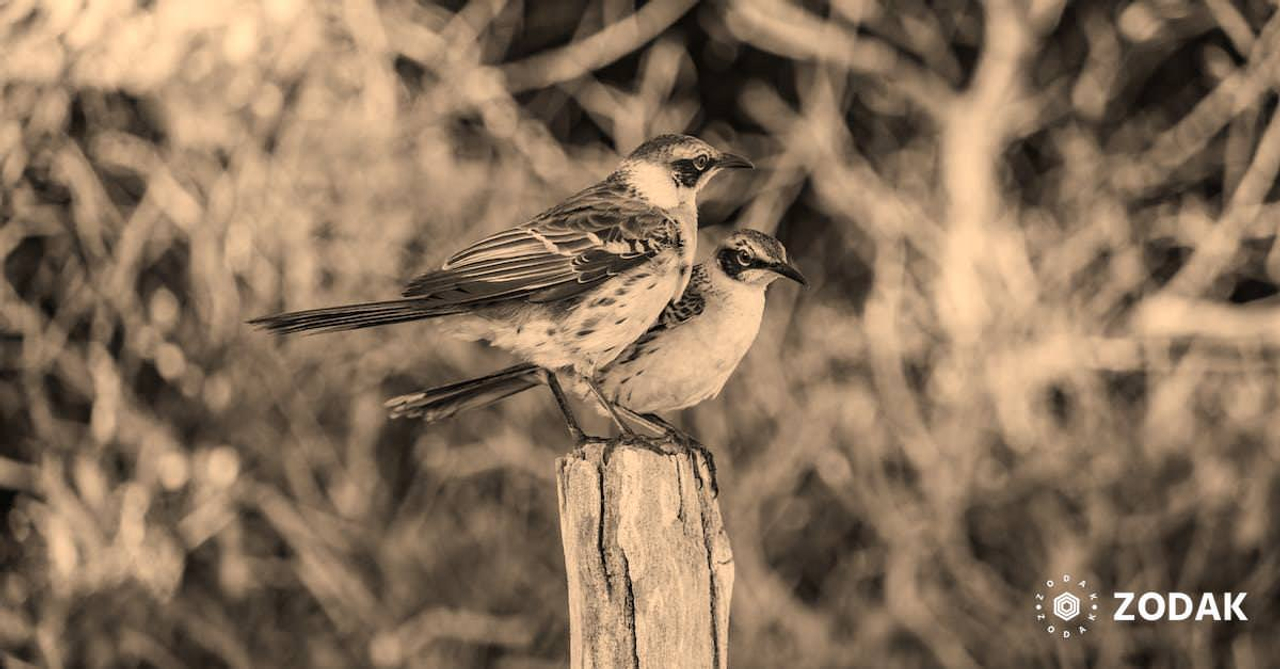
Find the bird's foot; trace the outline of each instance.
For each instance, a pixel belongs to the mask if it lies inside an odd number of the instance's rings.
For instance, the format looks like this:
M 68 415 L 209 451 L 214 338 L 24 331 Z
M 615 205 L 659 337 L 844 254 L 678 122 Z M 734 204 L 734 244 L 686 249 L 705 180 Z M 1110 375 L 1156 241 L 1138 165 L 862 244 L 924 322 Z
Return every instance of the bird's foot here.
M 694 474 L 698 479 L 700 488 L 703 483 L 695 454 L 700 455 L 707 465 L 710 488 L 714 497 L 718 497 L 719 492 L 717 477 L 717 471 L 713 454 L 708 448 L 690 434 L 681 430 L 672 428 L 667 431 L 667 438 L 682 447 L 689 454 L 693 467 Z
M 575 447 L 580 449 L 592 443 L 606 443 L 611 440 L 606 437 L 591 435 L 586 433 L 580 429 L 569 428 L 570 438 L 574 441 Z

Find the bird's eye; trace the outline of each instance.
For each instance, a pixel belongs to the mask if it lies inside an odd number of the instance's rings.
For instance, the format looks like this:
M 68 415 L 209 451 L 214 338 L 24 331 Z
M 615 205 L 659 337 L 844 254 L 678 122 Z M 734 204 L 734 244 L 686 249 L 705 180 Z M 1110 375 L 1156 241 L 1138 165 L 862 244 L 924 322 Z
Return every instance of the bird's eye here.
M 737 255 L 737 260 L 740 265 L 745 266 L 749 265 L 752 259 L 750 254 L 745 250 L 740 250 Z
M 701 154 L 694 158 L 693 162 L 695 167 L 699 170 L 705 170 L 708 165 L 710 160 L 708 156 L 704 154 Z

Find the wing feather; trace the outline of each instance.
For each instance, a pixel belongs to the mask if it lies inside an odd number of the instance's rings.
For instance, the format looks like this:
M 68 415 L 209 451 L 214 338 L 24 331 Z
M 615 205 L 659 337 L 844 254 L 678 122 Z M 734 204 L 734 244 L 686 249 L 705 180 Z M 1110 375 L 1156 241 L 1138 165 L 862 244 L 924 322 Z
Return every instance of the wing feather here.
M 520 227 L 495 233 L 454 254 L 440 269 L 415 278 L 406 287 L 402 295 L 427 300 L 434 304 L 467 305 L 511 299 L 526 299 L 532 302 L 548 302 L 572 297 L 609 278 L 644 263 L 678 241 L 679 227 L 666 213 L 632 196 L 622 184 L 607 180 L 576 195 Z

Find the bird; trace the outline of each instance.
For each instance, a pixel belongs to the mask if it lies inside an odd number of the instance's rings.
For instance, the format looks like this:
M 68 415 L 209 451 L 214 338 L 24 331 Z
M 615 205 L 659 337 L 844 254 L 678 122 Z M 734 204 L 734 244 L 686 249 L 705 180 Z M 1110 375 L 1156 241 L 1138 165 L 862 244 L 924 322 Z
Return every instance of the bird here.
M 518 226 L 492 234 L 454 253 L 440 268 L 409 281 L 400 298 L 277 314 L 253 319 L 249 323 L 277 334 L 339 331 L 439 318 L 447 334 L 488 343 L 548 372 L 547 382 L 559 400 L 564 399 L 557 374 L 588 387 L 624 434 L 634 436 L 594 384 L 595 372 L 648 330 L 669 302 L 683 294 L 692 274 L 697 240 L 697 194 L 722 170 L 754 167 L 747 158 L 719 150 L 695 136 L 668 134 L 651 138 L 632 151 L 610 175 Z
M 714 458 L 696 439 L 672 425 L 658 414 L 687 408 L 717 396 L 756 338 L 762 320 L 767 286 L 782 276 L 807 287 L 807 279 L 788 258 L 785 247 L 775 237 L 747 228 L 732 233 L 717 247 L 711 257 L 694 267 L 688 287 L 678 299 L 670 301 L 654 324 L 612 360 L 595 371 L 598 388 L 620 414 L 646 428 L 666 434 L 686 446 L 702 452 L 715 485 Z M 385 402 L 392 418 L 420 418 L 427 422 L 437 422 L 468 409 L 486 406 L 505 398 L 549 382 L 547 371 L 531 363 L 512 366 L 493 374 L 395 397 Z M 580 380 L 568 390 L 585 399 L 592 391 Z M 580 435 L 581 431 L 573 421 L 569 432 Z M 570 411 L 562 405 L 567 420 L 575 421 Z

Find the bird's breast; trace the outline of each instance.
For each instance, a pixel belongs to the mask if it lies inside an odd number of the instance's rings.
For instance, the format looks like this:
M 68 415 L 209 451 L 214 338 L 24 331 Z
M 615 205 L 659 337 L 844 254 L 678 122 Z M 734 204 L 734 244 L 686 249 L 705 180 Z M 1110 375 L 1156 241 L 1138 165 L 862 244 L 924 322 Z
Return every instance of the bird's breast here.
M 758 331 L 763 311 L 763 294 L 711 295 L 703 312 L 689 320 L 660 331 L 641 345 L 625 351 L 612 363 L 601 370 L 602 384 L 607 395 L 633 410 L 644 412 L 670 411 L 695 405 L 718 394 L 752 344 Z
M 676 241 L 678 280 L 672 299 L 678 299 L 684 292 L 688 285 L 696 255 L 698 220 L 696 205 L 682 206 L 673 212 L 673 217 L 678 224 L 679 236 Z

